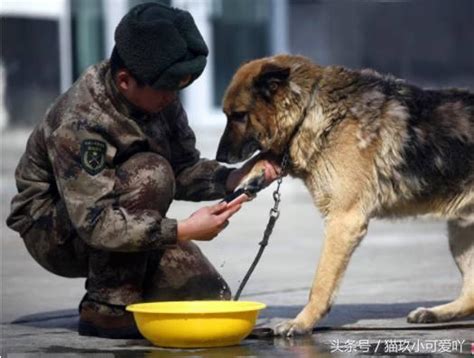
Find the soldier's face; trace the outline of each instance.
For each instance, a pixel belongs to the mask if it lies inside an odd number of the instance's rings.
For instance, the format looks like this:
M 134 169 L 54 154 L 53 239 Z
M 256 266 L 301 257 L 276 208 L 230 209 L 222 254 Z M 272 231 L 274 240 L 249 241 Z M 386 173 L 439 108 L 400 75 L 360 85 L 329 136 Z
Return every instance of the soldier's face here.
M 157 90 L 149 86 L 145 86 L 139 87 L 138 86 L 132 91 L 131 96 L 135 105 L 144 110 L 151 113 L 158 112 L 162 110 L 167 106 L 171 104 L 177 97 L 177 91 L 173 91 Z
M 117 78 L 117 86 L 122 93 L 132 104 L 145 111 L 151 113 L 159 112 L 174 101 L 177 97 L 177 91 L 159 90 L 153 88 L 147 85 L 139 86 L 135 79 L 126 71 L 119 71 Z

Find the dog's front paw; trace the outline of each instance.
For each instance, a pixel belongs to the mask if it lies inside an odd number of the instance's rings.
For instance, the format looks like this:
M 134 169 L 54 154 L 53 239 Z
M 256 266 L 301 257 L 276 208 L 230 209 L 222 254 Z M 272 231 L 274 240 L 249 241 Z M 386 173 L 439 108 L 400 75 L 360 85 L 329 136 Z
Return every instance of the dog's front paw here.
M 253 170 L 245 177 L 242 180 L 239 184 L 236 189 L 237 190 L 241 189 L 251 194 L 255 194 L 261 190 L 265 187 L 265 169 L 261 169 L 259 170 Z
M 292 337 L 298 335 L 307 335 L 312 333 L 312 326 L 309 326 L 295 319 L 296 320 L 291 320 L 285 321 L 277 325 L 275 329 L 275 334 L 281 336 L 288 337 Z
M 407 318 L 407 322 L 412 323 L 433 323 L 438 322 L 438 319 L 435 313 L 429 309 L 428 309 L 424 307 L 419 307 L 408 314 Z

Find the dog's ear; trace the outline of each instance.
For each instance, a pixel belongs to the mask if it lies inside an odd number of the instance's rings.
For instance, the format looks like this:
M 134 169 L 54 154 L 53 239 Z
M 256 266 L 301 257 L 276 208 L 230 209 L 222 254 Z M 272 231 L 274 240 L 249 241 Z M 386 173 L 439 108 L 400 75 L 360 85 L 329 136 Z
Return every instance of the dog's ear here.
M 287 83 L 290 73 L 290 67 L 282 67 L 272 63 L 267 63 L 262 66 L 260 73 L 254 78 L 253 85 L 255 89 L 266 101 L 270 102 L 272 97 L 281 85 Z

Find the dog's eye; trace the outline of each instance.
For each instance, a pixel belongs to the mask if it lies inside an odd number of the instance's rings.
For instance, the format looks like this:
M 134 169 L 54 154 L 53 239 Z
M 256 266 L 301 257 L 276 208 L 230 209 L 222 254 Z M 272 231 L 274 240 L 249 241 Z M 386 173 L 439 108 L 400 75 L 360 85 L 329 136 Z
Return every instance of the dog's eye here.
M 229 118 L 230 120 L 238 122 L 244 122 L 246 119 L 247 112 L 232 112 Z
M 278 84 L 275 82 L 270 82 L 269 87 L 269 89 L 273 92 L 275 92 L 278 88 Z

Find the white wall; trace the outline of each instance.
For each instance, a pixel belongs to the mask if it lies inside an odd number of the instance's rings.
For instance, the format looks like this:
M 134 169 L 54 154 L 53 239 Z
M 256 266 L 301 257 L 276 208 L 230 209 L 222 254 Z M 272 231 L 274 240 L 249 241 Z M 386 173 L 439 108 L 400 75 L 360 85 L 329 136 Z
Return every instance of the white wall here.
M 108 57 L 111 53 L 114 46 L 114 35 L 115 29 L 123 16 L 125 15 L 128 9 L 128 0 L 104 0 L 105 27 L 105 52 Z
M 0 3 L 0 15 L 28 17 L 51 18 L 56 19 L 64 14 L 64 10 L 67 0 L 2 0 Z

